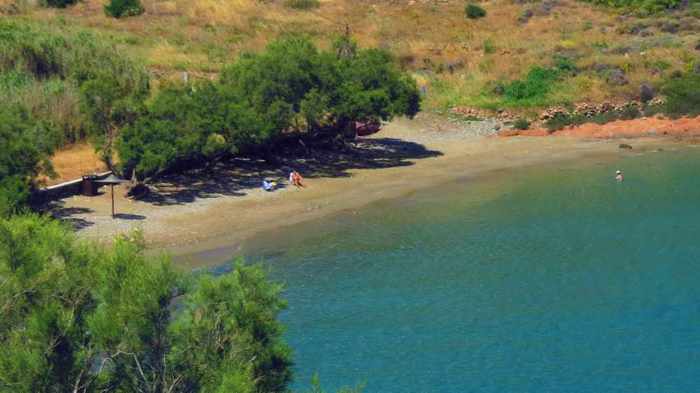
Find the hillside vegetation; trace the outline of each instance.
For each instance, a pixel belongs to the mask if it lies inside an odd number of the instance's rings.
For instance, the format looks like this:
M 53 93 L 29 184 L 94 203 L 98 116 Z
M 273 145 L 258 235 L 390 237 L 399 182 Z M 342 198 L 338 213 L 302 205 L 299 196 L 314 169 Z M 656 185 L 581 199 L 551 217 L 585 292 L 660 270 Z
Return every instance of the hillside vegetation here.
M 143 94 L 148 90 L 148 74 L 143 66 L 124 55 L 115 56 L 113 44 L 110 38 L 82 29 L 70 28 L 63 24 L 44 26 L 37 23 L 24 23 L 24 21 L 0 20 L 0 100 L 8 107 L 14 105 L 24 107 L 34 118 L 41 119 L 49 126 L 51 137 L 61 143 L 70 143 L 88 136 L 98 125 L 81 114 L 81 105 L 88 106 L 89 88 L 98 80 L 108 79 L 121 90 L 122 95 Z
M 642 82 L 658 87 L 673 73 L 689 71 L 697 66 L 700 41 L 700 9 L 692 2 L 683 6 L 676 0 L 627 0 L 580 2 L 572 0 L 492 0 L 479 3 L 487 15 L 476 19 L 466 18 L 464 0 L 432 1 L 403 0 L 387 1 L 327 0 L 303 7 L 293 7 L 287 1 L 233 0 L 143 0 L 144 15 L 118 19 L 106 17 L 101 0 L 85 0 L 63 10 L 26 6 L 26 0 L 0 0 L 4 2 L 16 1 L 25 5 L 15 7 L 16 18 L 40 21 L 51 26 L 65 25 L 86 27 L 108 37 L 115 42 L 120 52 L 142 58 L 155 77 L 155 81 L 178 78 L 187 70 L 190 78 L 210 78 L 240 53 L 260 50 L 273 39 L 288 33 L 305 33 L 323 47 L 330 47 L 333 38 L 348 29 L 361 46 L 387 49 L 398 58 L 402 66 L 414 74 L 427 93 L 426 108 L 442 110 L 461 105 L 485 108 L 539 108 L 559 104 L 582 102 L 622 101 L 637 98 Z M 501 86 L 514 81 L 526 81 L 534 67 L 554 67 L 563 59 L 575 66 L 571 73 L 546 81 L 546 88 L 533 91 L 524 99 L 502 94 Z
M 292 132 L 333 137 L 353 129 L 355 121 L 388 120 L 397 115 L 414 115 L 419 109 L 443 112 L 459 106 L 520 113 L 522 127 L 547 107 L 561 106 L 571 108 L 580 103 L 619 103 L 637 99 L 647 103 L 660 92 L 668 98 L 669 106 L 626 110 L 596 119 L 601 122 L 661 111 L 676 115 L 698 112 L 700 101 L 695 91 L 700 88 L 700 10 L 698 3 L 669 0 L 582 1 L 568 0 L 493 0 L 476 3 L 454 0 L 334 1 L 183 0 L 137 0 L 130 7 L 142 7 L 144 12 L 113 17 L 112 0 L 67 1 L 58 8 L 25 0 L 0 0 L 0 97 L 5 105 L 3 116 L 26 119 L 3 132 L 31 136 L 23 145 L 40 147 L 33 159 L 16 171 L 8 166 L 3 181 L 8 184 L 31 184 L 38 173 L 51 173 L 44 159 L 57 147 L 89 137 L 109 167 L 123 170 L 123 175 L 153 176 L 183 165 L 200 164 L 242 151 L 269 156 L 281 137 Z M 546 125 L 552 129 L 588 121 L 590 116 L 570 111 Z M 5 197 L 21 205 L 25 197 Z M 336 47 L 345 39 L 345 50 Z M 31 137 L 43 140 L 38 146 Z
M 6 104 L 0 108 L 0 166 L 0 216 L 23 210 L 38 176 L 53 174 L 47 157 L 64 144 L 89 137 L 108 167 L 125 175 L 152 178 L 165 172 L 192 166 L 208 165 L 240 153 L 262 156 L 273 161 L 275 152 L 282 150 L 289 139 L 298 144 L 303 138 L 313 143 L 342 146 L 345 136 L 354 137 L 357 125 L 391 120 L 395 116 L 414 116 L 420 109 L 420 95 L 415 80 L 398 68 L 394 58 L 385 50 L 360 48 L 349 35 L 336 38 L 332 50 L 319 50 L 310 39 L 297 35 L 275 39 L 262 51 L 237 55 L 217 78 L 181 82 L 160 79 L 160 88 L 152 88 L 151 77 L 138 59 L 122 54 L 114 37 L 97 35 L 85 29 L 41 25 L 35 22 L 1 20 L 0 80 L 5 83 L 0 90 Z
M 606 0 L 604 6 L 570 0 L 493 0 L 476 4 L 461 1 L 263 0 L 82 1 L 62 0 L 0 0 L 0 225 L 0 392 L 233 392 L 256 393 L 289 392 L 293 360 L 277 318 L 284 306 L 279 285 L 268 282 L 261 268 L 239 265 L 219 278 L 183 275 L 175 271 L 168 259 L 146 256 L 141 236 L 120 237 L 108 248 L 78 241 L 65 226 L 51 219 L 27 213 L 40 178 L 53 175 L 51 154 L 73 142 L 90 139 L 108 168 L 145 181 L 193 166 L 206 166 L 238 154 L 274 162 L 294 145 L 308 148 L 344 148 L 359 126 L 374 126 L 398 116 L 412 117 L 422 109 L 441 111 L 460 106 L 523 112 L 515 127 L 528 129 L 532 113 L 549 106 L 590 102 L 642 100 L 598 121 L 635 117 L 651 109 L 675 116 L 700 113 L 700 29 L 696 4 L 664 0 Z M 591 120 L 588 116 L 559 112 L 547 126 L 554 128 Z M 666 97 L 665 104 L 651 100 L 660 92 Z

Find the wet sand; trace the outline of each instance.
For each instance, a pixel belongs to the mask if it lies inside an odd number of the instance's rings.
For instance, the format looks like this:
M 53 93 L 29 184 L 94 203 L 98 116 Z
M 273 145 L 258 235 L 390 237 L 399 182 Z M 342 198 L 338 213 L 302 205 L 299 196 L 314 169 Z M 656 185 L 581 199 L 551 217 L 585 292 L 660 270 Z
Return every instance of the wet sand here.
M 131 201 L 123 197 L 125 190 L 122 186 L 115 189 L 118 218 L 112 219 L 109 190 L 96 197 L 76 196 L 60 201 L 54 209 L 54 214 L 72 224 L 81 238 L 108 242 L 117 234 L 141 229 L 151 251 L 165 250 L 183 261 L 188 256 L 214 250 L 207 263 L 223 262 L 238 250 L 246 240 L 264 232 L 346 211 L 359 209 L 375 201 L 400 197 L 420 189 L 435 187 L 455 179 L 472 178 L 477 182 L 479 177 L 527 166 L 593 157 L 615 157 L 621 154 L 634 154 L 617 146 L 624 140 L 586 139 L 573 137 L 543 138 L 520 137 L 504 138 L 473 136 L 461 128 L 429 125 L 419 121 L 397 120 L 366 142 L 373 149 L 371 158 L 358 162 L 345 162 L 341 159 L 315 166 L 301 160 L 292 164 L 307 175 L 307 187 L 302 189 L 288 186 L 269 194 L 258 187 L 263 177 L 282 177 L 289 162 L 279 168 L 243 168 L 241 173 L 216 173 L 207 181 L 198 181 L 197 175 L 190 175 L 186 190 L 174 191 L 161 184 L 162 194 L 145 201 Z M 644 138 L 625 141 L 634 147 L 633 152 L 654 148 L 661 142 L 657 139 Z

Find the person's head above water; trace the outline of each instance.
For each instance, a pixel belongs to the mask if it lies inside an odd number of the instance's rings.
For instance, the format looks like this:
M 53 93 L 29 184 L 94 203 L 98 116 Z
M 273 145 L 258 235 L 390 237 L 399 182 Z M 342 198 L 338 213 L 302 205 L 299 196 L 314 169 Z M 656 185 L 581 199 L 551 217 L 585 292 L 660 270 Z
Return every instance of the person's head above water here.
M 617 170 L 616 173 L 616 174 L 620 175 L 618 174 L 622 174 L 622 171 L 621 170 Z

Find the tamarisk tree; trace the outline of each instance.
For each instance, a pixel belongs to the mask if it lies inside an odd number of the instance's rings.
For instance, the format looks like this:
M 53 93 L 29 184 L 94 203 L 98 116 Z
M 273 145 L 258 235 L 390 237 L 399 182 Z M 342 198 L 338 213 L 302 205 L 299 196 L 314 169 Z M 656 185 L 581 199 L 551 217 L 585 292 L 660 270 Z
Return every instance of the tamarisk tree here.
M 219 80 L 189 85 L 171 85 L 161 90 L 138 119 L 122 130 L 116 143 L 124 173 L 137 172 L 141 178 L 155 175 L 183 164 L 209 162 L 224 156 L 244 152 L 270 152 L 283 134 L 297 133 L 314 138 L 321 138 L 353 135 L 356 122 L 387 121 L 396 116 L 413 116 L 420 110 L 420 97 L 415 81 L 408 75 L 400 71 L 389 53 L 376 49 L 360 49 L 347 37 L 341 38 L 332 51 L 320 51 L 311 41 L 302 37 L 290 37 L 272 42 L 263 52 L 243 54 L 237 61 L 225 68 Z
M 14 217 L 0 222 L 0 368 L 0 392 L 26 393 L 43 392 L 133 392 L 156 393 L 231 392 L 285 392 L 291 379 L 290 350 L 281 338 L 282 328 L 276 316 L 286 305 L 280 298 L 280 286 L 267 281 L 264 272 L 258 267 L 238 263 L 230 274 L 215 278 L 207 276 L 187 277 L 175 271 L 166 257 L 148 258 L 143 254 L 143 242 L 138 235 L 118 238 L 113 247 L 106 249 L 76 241 L 72 233 L 55 221 L 31 215 Z

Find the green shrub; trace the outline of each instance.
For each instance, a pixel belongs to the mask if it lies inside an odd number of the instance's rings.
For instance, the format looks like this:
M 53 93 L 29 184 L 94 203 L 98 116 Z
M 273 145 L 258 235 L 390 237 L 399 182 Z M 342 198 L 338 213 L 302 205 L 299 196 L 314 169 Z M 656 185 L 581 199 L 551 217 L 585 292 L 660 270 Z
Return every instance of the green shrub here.
M 556 113 L 553 117 L 544 122 L 545 127 L 550 133 L 555 131 L 560 130 L 566 127 L 576 124 L 577 120 L 574 116 L 562 113 Z
M 574 114 L 558 113 L 544 124 L 550 133 L 571 126 L 578 126 L 586 123 L 605 124 L 619 120 L 630 120 L 638 118 L 643 115 L 646 111 L 641 111 L 634 105 L 630 105 L 619 111 L 612 111 L 600 114 L 590 117 L 578 114 Z
M 49 158 L 56 144 L 55 131 L 46 125 L 31 118 L 27 111 L 19 107 L 1 106 L 0 111 L 0 217 L 14 213 L 26 206 L 36 177 L 41 173 L 52 174 Z
M 306 10 L 318 8 L 320 7 L 320 0 L 285 0 L 284 5 L 289 8 L 300 10 Z
M 487 39 L 483 41 L 483 50 L 484 54 L 491 54 L 495 53 L 496 49 L 492 41 L 493 40 Z
M 700 74 L 689 73 L 677 78 L 671 78 L 663 85 L 662 92 L 666 97 L 666 102 L 664 110 L 667 114 L 676 116 L 683 115 L 696 115 L 700 114 Z
M 665 111 L 665 104 L 655 104 L 651 105 L 647 105 L 643 108 L 643 112 L 642 115 L 646 117 L 652 117 L 663 114 Z
M 621 8 L 636 12 L 645 15 L 658 13 L 673 9 L 678 8 L 683 4 L 683 0 L 586 0 L 587 2 L 608 7 Z
M 638 118 L 643 114 L 637 106 L 633 105 L 629 105 L 624 108 L 620 112 L 614 113 L 614 118 L 610 121 L 621 120 L 632 120 Z
M 107 4 L 104 8 L 106 15 L 116 18 L 128 17 L 142 14 L 145 11 L 139 0 L 110 0 L 109 4 Z
M 531 106 L 535 105 L 549 94 L 552 88 L 554 83 L 558 81 L 560 77 L 560 73 L 557 69 L 538 67 L 533 67 L 528 73 L 524 79 L 513 81 L 503 86 L 503 93 L 506 100 L 512 103 L 519 103 L 525 106 Z
M 485 9 L 484 9 L 478 5 L 471 3 L 465 6 L 465 16 L 470 19 L 477 19 L 485 17 L 487 13 Z
M 42 4 L 47 7 L 60 8 L 66 8 L 66 7 L 74 4 L 77 3 L 77 0 L 42 0 Z
M 18 21 L 0 19 L 0 101 L 5 105 L 19 105 L 26 109 L 32 117 L 44 120 L 61 130 L 63 143 L 73 142 L 91 133 L 96 142 L 106 140 L 98 134 L 108 132 L 101 116 L 113 119 L 119 116 L 120 111 L 113 111 L 104 104 L 119 101 L 112 91 L 109 102 L 104 100 L 107 94 L 100 94 L 100 107 L 110 111 L 97 113 L 92 105 L 79 105 L 85 101 L 84 86 L 97 79 L 112 78 L 119 96 L 143 96 L 148 90 L 149 77 L 144 67 L 115 50 L 112 42 L 106 37 L 98 37 L 86 31 L 65 26 L 43 25 Z
M 553 60 L 555 69 L 565 74 L 575 75 L 578 71 L 578 67 L 574 61 L 570 57 L 561 55 L 555 55 Z
M 513 127 L 516 129 L 521 130 L 527 130 L 530 128 L 531 122 L 524 118 L 519 118 L 513 123 Z
M 31 84 L 33 80 L 32 76 L 25 72 L 15 70 L 11 70 L 6 72 L 0 72 L 0 92 L 10 92 L 13 94 Z
M 688 14 L 696 18 L 700 18 L 700 3 L 696 2 L 689 4 Z

